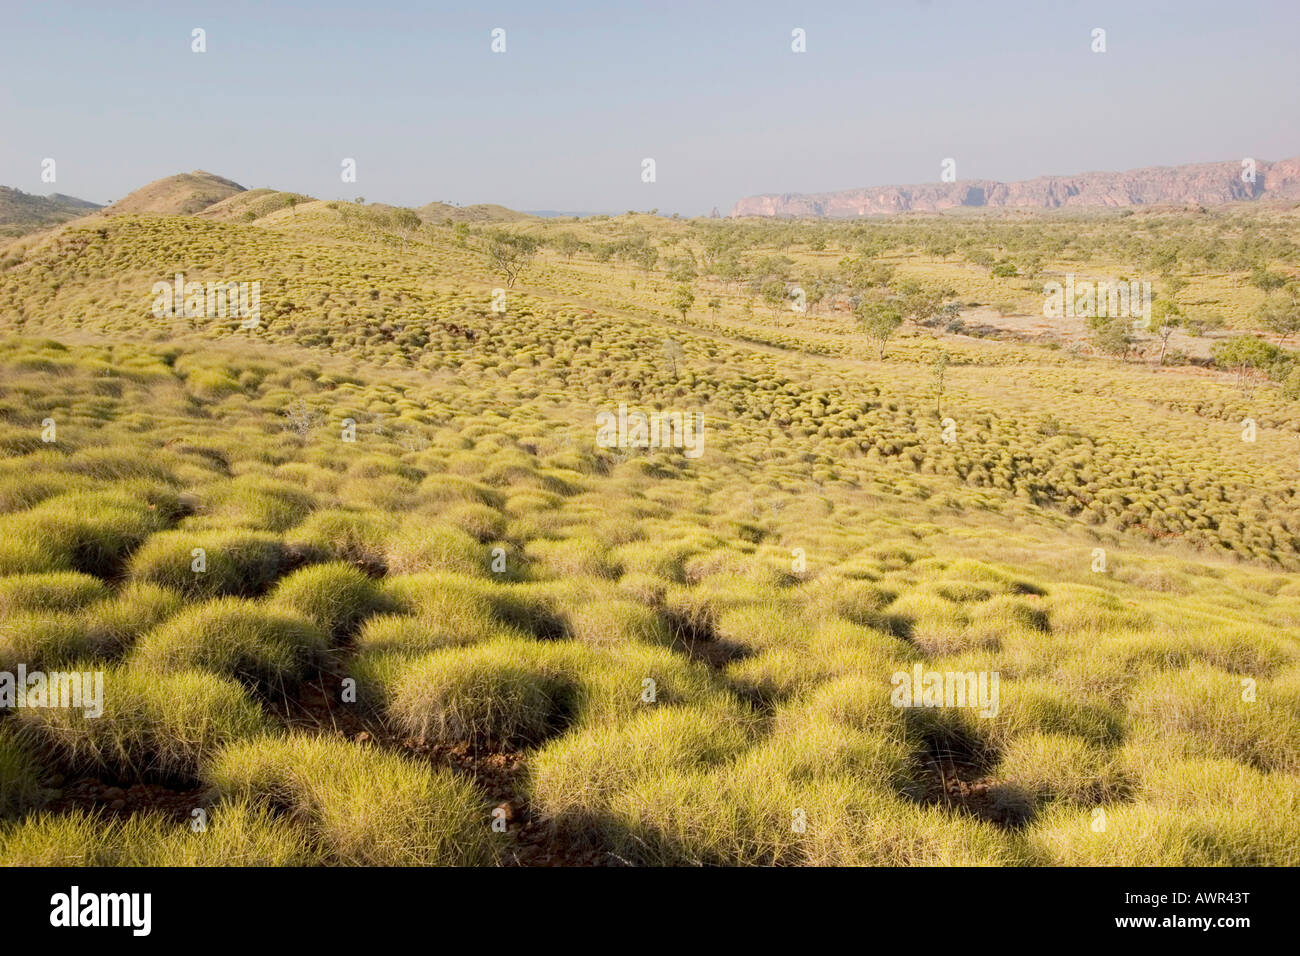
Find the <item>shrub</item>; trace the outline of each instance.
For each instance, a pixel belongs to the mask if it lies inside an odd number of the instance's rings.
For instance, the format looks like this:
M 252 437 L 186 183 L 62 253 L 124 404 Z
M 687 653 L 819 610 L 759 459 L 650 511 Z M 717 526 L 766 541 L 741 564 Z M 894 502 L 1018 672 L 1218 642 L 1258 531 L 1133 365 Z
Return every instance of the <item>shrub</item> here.
M 75 613 L 45 614 L 22 613 L 0 619 L 0 670 L 12 672 L 21 664 L 32 670 L 53 668 L 81 658 L 94 659 L 106 656 L 110 650 L 100 642 L 81 617 Z
M 29 511 L 7 516 L 0 523 L 0 572 L 11 573 L 74 570 L 102 578 L 111 578 L 119 574 L 129 555 L 150 533 L 161 529 L 168 515 L 154 503 L 136 498 L 124 491 L 108 493 L 72 493 L 47 499 Z
M 994 773 L 999 782 L 998 797 L 1008 803 L 1032 808 L 1041 802 L 1059 801 L 1080 806 L 1091 806 L 1116 800 L 1127 792 L 1128 786 L 1116 755 L 1075 736 L 1035 732 L 1030 732 L 1010 741 Z
M 970 749 L 986 757 L 997 756 L 1019 735 L 1033 732 L 1077 736 L 1097 746 L 1110 746 L 1120 737 L 1122 722 L 1119 713 L 1106 703 L 1044 680 L 1010 680 L 999 677 L 997 713 L 990 717 L 981 716 L 978 707 L 934 708 L 915 707 L 904 711 L 909 724 L 915 731 L 943 748 Z M 928 671 L 965 673 L 997 669 L 978 659 L 938 659 L 926 665 Z
M 111 655 L 116 655 L 126 648 L 141 634 L 160 624 L 179 611 L 183 604 L 183 598 L 176 592 L 150 583 L 130 582 L 114 596 L 86 608 L 81 614 L 92 645 Z
M 574 640 L 593 645 L 610 645 L 633 642 L 670 646 L 673 642 L 673 634 L 658 613 L 632 600 L 599 599 L 573 607 L 566 616 L 569 631 Z
M 482 636 L 501 626 L 545 638 L 557 638 L 567 634 L 567 624 L 557 612 L 555 591 L 545 585 L 503 584 L 446 573 L 427 573 L 389 578 L 384 582 L 384 591 L 402 611 L 419 614 L 435 622 L 444 629 Z
M 1300 866 L 1300 837 L 1293 814 L 1288 818 L 1272 817 L 1282 828 L 1263 826 L 1238 807 L 1221 805 L 1190 810 L 1140 803 L 1106 807 L 1099 810 L 1080 810 L 1063 804 L 1052 808 L 1030 826 L 1025 836 L 1034 862 L 1040 865 L 1086 866 L 1095 865 L 1155 867 L 1226 866 Z
M 579 577 L 616 578 L 621 571 L 610 555 L 609 549 L 590 533 L 558 541 L 540 539 L 529 542 L 526 552 L 528 558 L 536 562 L 544 571 L 544 577 Z
M 809 833 L 803 855 L 805 863 L 816 866 L 1005 866 L 1024 863 L 1018 845 L 992 824 L 933 806 L 925 806 L 880 794 L 863 795 L 853 780 L 832 777 L 812 788 Z
M 442 513 L 441 517 L 443 521 L 484 543 L 500 538 L 504 531 L 506 522 L 504 516 L 497 510 L 487 505 L 473 502 L 468 502 L 455 506 Z
M 276 532 L 282 532 L 302 522 L 315 507 L 315 498 L 295 485 L 258 475 L 242 475 L 224 483 L 209 485 L 203 489 L 204 505 L 201 514 L 187 520 L 187 525 L 193 527 L 230 529 L 237 528 Z

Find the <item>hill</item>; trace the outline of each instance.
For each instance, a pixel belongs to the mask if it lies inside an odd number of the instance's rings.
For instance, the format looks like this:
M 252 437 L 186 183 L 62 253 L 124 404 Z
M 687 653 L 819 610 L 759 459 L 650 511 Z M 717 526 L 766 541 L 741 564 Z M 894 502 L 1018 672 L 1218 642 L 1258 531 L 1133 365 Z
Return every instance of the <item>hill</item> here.
M 533 218 L 529 214 L 512 210 L 506 207 L 494 204 L 475 204 L 467 206 L 457 206 L 440 202 L 431 202 L 415 210 L 424 222 L 440 223 L 448 219 L 454 222 L 518 222 Z
M 150 183 L 107 207 L 105 213 L 111 215 L 188 215 L 197 213 L 218 202 L 246 190 L 243 186 L 213 174 L 199 170 L 191 173 L 173 175 Z

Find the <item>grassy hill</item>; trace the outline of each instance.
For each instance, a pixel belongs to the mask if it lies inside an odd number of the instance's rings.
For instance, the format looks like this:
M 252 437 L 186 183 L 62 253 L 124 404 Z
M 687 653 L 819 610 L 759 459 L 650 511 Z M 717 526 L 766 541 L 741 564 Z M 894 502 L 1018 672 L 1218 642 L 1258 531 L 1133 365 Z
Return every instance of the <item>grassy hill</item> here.
M 104 211 L 110 215 L 188 215 L 200 212 L 210 206 L 235 194 L 245 192 L 244 187 L 234 182 L 201 170 L 190 173 L 174 175 L 150 183 L 107 207 Z
M 1295 210 L 992 219 L 929 217 L 841 225 L 670 220 L 649 216 L 406 223 L 386 210 L 259 190 L 228 195 L 187 216 L 121 214 L 19 239 L 0 252 L 0 668 L 104 669 L 106 715 L 27 707 L 0 719 L 0 852 L 16 862 L 526 864 L 1300 864 L 1300 517 L 1295 483 L 1300 415 L 1284 373 L 1101 355 L 994 327 L 976 334 L 953 320 L 1029 294 L 1027 273 L 1150 276 L 1187 312 L 1223 310 L 1227 330 L 1261 332 L 1259 274 L 1294 275 Z M 597 415 L 620 407 L 703 415 L 704 453 L 600 445 Z M 153 285 L 180 272 L 191 282 L 260 282 L 260 321 L 251 329 L 236 316 L 155 317 Z M 996 714 L 957 706 L 895 707 L 892 680 L 920 665 L 924 672 L 998 674 Z M 852 309 L 882 288 L 900 303 L 929 292 L 959 309 L 906 321 L 879 352 Z M 507 229 L 541 244 L 515 278 L 500 269 Z M 788 306 L 794 286 L 823 293 L 801 314 Z M 212 820 L 205 839 L 187 826 L 196 807 Z
M 531 218 L 526 214 L 495 204 L 475 204 L 467 206 L 458 206 L 440 202 L 431 202 L 417 209 L 417 214 L 426 222 L 438 224 L 448 220 L 455 222 L 518 222 Z

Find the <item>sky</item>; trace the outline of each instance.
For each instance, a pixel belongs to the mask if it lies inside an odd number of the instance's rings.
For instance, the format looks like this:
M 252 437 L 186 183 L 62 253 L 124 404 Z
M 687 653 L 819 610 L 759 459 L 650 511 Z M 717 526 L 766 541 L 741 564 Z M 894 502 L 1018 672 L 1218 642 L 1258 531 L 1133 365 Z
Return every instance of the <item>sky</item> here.
M 429 201 L 492 202 L 527 210 L 708 214 L 748 195 L 939 181 L 943 159 L 955 159 L 957 178 L 1010 181 L 1037 176 L 1247 158 L 1270 160 L 1300 155 L 1300 0 L 1250 0 L 1244 3 L 1034 0 L 844 0 L 840 2 L 581 2 L 455 3 L 360 0 L 78 3 L 0 0 L 0 184 L 40 194 L 58 192 L 106 203 L 162 176 L 201 168 L 247 185 L 419 207 Z M 344 158 L 356 160 L 356 183 L 340 179 Z M 45 158 L 55 159 L 56 183 L 41 182 Z M 195 28 L 206 31 L 206 53 L 191 51 Z M 792 51 L 794 29 L 805 31 L 807 52 Z M 505 30 L 505 53 L 491 51 L 496 28 Z M 1097 28 L 1105 30 L 1105 53 L 1092 52 Z M 655 182 L 642 181 L 646 158 L 654 159 Z

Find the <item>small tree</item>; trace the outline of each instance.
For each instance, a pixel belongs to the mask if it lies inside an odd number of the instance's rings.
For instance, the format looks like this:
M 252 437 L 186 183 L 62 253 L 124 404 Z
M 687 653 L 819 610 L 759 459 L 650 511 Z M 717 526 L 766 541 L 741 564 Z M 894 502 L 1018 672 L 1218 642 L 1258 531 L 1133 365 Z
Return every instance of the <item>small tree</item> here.
M 809 280 L 803 283 L 802 287 L 804 291 L 807 309 L 810 314 L 815 313 L 817 307 L 826 297 L 829 291 L 829 287 L 826 281 L 818 277 Z
M 554 244 L 555 249 L 569 261 L 576 253 L 581 250 L 583 243 L 577 236 L 570 232 L 562 232 L 556 238 Z
M 1279 336 L 1279 344 L 1283 344 L 1292 335 L 1300 331 L 1300 299 L 1297 295 L 1296 287 L 1291 286 L 1288 291 L 1268 296 L 1260 313 L 1260 320 L 1265 328 Z
M 405 249 L 410 235 L 421 227 L 422 223 L 417 213 L 408 208 L 401 208 L 394 212 L 392 220 L 393 228 L 401 238 L 403 251 Z
M 926 247 L 930 254 L 944 261 L 956 252 L 956 244 L 952 240 L 944 238 L 933 241 Z
M 945 289 L 938 292 L 926 291 L 914 282 L 908 282 L 900 285 L 899 290 L 900 295 L 899 304 L 900 310 L 904 318 L 909 319 L 919 325 L 929 325 L 935 317 L 942 313 L 945 301 L 956 295 L 955 290 Z
M 1133 339 L 1129 320 L 1121 317 L 1099 316 L 1089 319 L 1090 337 L 1093 344 L 1101 353 L 1125 359 L 1133 344 Z
M 1266 293 L 1271 292 L 1282 287 L 1286 282 L 1286 276 L 1271 271 L 1261 264 L 1257 264 L 1251 271 L 1249 282 L 1253 285 Z
M 721 298 L 713 297 L 708 300 L 707 306 L 713 316 L 716 318 L 717 314 L 722 306 Z
M 669 339 L 664 342 L 663 349 L 666 358 L 670 361 L 674 380 L 677 380 L 678 370 L 678 361 L 684 358 L 684 350 L 680 343 L 673 339 Z
M 941 350 L 935 358 L 931 366 L 934 379 L 936 398 L 936 415 L 942 416 L 941 402 L 945 391 L 946 377 L 946 370 L 950 362 L 950 356 L 945 350 Z
M 1278 368 L 1286 353 L 1277 347 L 1252 335 L 1238 335 L 1218 345 L 1213 349 L 1213 357 L 1217 367 L 1235 371 L 1238 387 L 1247 400 L 1253 396 L 1262 375 Z
M 640 265 L 644 272 L 649 273 L 654 269 L 659 257 L 659 252 L 654 246 L 646 245 L 635 251 L 633 255 L 633 261 Z
M 289 427 L 301 437 L 305 438 L 320 422 L 320 415 L 304 399 L 296 399 L 283 409 L 289 424 Z
M 1179 307 L 1170 300 L 1161 299 L 1152 304 L 1152 324 L 1161 343 L 1158 365 L 1163 366 L 1167 352 L 1169 340 L 1182 323 L 1183 316 Z
M 786 288 L 783 281 L 777 280 L 770 280 L 762 285 L 761 294 L 764 301 L 772 310 L 774 317 L 787 296 Z
M 695 295 L 689 286 L 681 285 L 674 292 L 672 298 L 672 304 L 674 309 L 679 312 L 684 320 L 695 301 Z
M 879 360 L 883 361 L 885 354 L 885 347 L 889 339 L 901 325 L 903 320 L 899 307 L 891 301 L 877 298 L 864 298 L 858 305 L 855 311 L 868 340 L 876 345 Z
M 502 274 L 506 281 L 507 287 L 512 287 L 518 276 L 537 253 L 538 241 L 532 236 L 500 230 L 495 230 L 488 235 L 486 251 L 494 269 Z
M 1281 388 L 1283 397 L 1289 400 L 1295 401 L 1300 400 L 1300 365 L 1292 368 L 1282 383 Z

